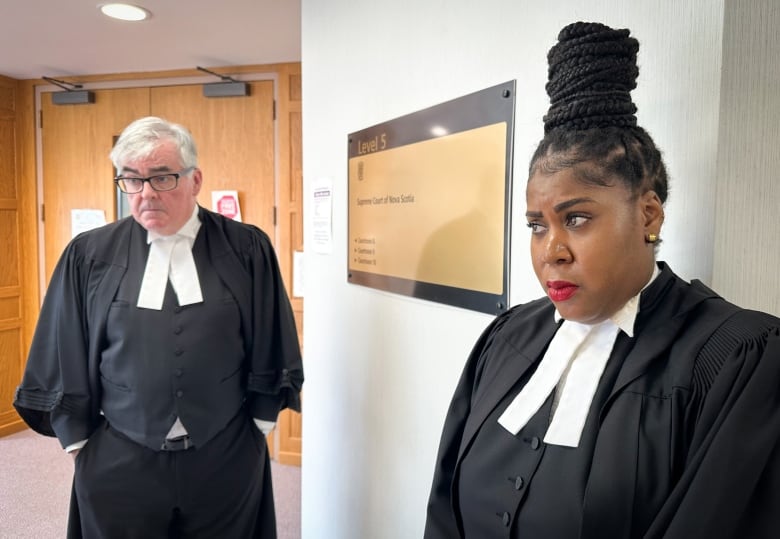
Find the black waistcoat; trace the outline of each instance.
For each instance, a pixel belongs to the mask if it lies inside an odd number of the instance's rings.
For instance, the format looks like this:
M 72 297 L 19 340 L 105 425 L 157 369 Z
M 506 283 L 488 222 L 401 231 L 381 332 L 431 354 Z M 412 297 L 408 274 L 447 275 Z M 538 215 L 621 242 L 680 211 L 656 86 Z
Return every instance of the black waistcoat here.
M 102 411 L 112 426 L 130 438 L 152 449 L 158 450 L 176 418 L 180 418 L 196 447 L 201 446 L 218 433 L 239 410 L 244 400 L 245 376 L 243 365 L 244 352 L 239 311 L 236 301 L 210 264 L 204 234 L 199 233 L 193 246 L 193 254 L 204 299 L 202 303 L 180 307 L 169 281 L 162 310 L 141 309 L 136 306 L 149 248 L 143 231 L 135 227 L 131 236 L 129 265 L 109 311 L 100 368 L 102 387 Z
M 621 331 L 618 337 L 592 402 L 579 445 L 575 448 L 544 444 L 543 439 L 551 420 L 552 393 L 541 408 L 515 436 L 496 422 L 531 376 L 533 369 L 529 370 L 502 399 L 485 421 L 462 460 L 458 480 L 458 500 L 465 537 L 493 538 L 550 539 L 577 537 L 582 523 L 583 502 L 598 429 L 598 412 L 608 397 L 626 354 L 633 344 Z

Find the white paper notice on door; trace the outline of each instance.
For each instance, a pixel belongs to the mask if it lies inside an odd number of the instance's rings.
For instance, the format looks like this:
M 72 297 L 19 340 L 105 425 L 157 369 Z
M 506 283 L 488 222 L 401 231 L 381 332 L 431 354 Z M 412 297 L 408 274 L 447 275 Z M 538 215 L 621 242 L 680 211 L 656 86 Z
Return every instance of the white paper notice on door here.
M 83 232 L 102 226 L 106 224 L 105 213 L 103 210 L 95 209 L 71 209 L 71 237 L 73 238 Z

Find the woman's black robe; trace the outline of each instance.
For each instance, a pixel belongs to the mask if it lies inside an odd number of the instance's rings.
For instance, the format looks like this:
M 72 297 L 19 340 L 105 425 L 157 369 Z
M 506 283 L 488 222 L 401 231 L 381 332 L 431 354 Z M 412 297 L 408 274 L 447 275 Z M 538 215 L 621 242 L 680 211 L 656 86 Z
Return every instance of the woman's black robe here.
M 727 302 L 699 282 L 686 283 L 661 263 L 661 274 L 642 294 L 633 339 L 621 333 L 614 349 L 628 352 L 609 360 L 622 362 L 610 393 L 593 424 L 597 430 L 582 506 L 579 538 L 588 539 L 635 537 L 700 538 L 780 538 L 780 320 L 767 314 L 741 309 Z M 487 418 L 512 388 L 538 364 L 557 329 L 553 305 L 546 298 L 516 307 L 496 318 L 475 345 L 454 394 L 443 429 L 428 508 L 425 539 L 451 539 L 463 536 L 461 523 L 486 509 L 472 506 L 461 507 L 457 498 L 460 466 Z M 525 537 L 522 531 L 508 525 L 504 537 Z M 560 518 L 552 507 L 548 518 Z

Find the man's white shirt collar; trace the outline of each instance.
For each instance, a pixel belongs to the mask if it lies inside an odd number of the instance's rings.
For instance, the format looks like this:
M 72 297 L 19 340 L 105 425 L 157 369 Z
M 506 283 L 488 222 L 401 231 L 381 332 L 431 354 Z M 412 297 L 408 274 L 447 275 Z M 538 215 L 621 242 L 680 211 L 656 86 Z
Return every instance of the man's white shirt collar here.
M 201 225 L 198 215 L 199 208 L 196 204 L 188 221 L 174 235 L 164 236 L 149 229 L 146 242 L 150 244 L 149 252 L 137 304 L 139 308 L 158 310 L 162 309 L 166 286 L 169 278 L 181 306 L 203 302 L 199 278 L 192 254 L 192 247 Z

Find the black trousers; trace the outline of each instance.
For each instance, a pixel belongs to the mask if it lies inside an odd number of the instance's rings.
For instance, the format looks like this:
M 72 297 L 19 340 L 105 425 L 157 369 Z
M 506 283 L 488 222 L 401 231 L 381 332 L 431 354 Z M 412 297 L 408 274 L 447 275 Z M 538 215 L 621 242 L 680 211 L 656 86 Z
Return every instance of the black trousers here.
M 218 435 L 202 447 L 173 452 L 155 451 L 133 442 L 106 423 L 97 429 L 76 458 L 68 537 L 93 539 L 136 538 L 152 539 L 159 538 L 251 538 L 276 539 L 276 528 L 270 465 L 265 438 L 243 411 Z

